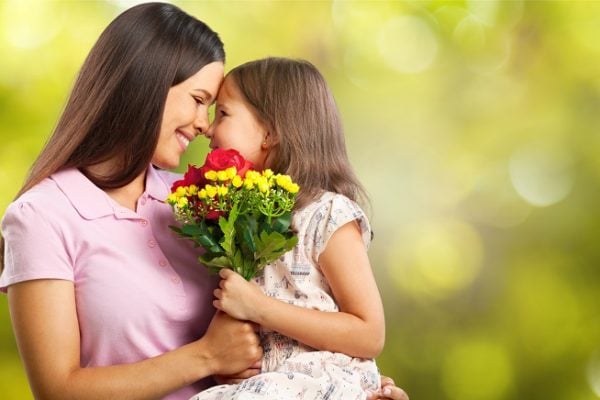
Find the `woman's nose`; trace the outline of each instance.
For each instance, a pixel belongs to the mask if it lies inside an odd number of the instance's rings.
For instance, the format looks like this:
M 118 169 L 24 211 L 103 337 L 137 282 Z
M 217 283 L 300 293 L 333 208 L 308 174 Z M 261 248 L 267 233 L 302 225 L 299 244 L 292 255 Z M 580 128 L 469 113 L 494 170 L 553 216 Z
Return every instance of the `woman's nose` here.
M 208 118 L 208 114 L 209 113 L 200 111 L 197 116 L 196 120 L 194 122 L 194 127 L 198 135 L 202 134 L 206 135 L 209 128 Z

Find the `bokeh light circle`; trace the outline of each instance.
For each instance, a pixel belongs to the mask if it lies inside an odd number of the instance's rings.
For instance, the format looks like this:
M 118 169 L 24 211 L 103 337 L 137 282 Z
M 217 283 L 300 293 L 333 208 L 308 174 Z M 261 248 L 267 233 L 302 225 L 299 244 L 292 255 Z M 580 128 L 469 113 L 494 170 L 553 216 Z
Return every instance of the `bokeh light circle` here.
M 404 292 L 421 299 L 442 299 L 452 295 L 470 285 L 480 271 L 483 255 L 483 246 L 482 241 L 477 231 L 467 223 L 455 219 L 447 220 L 441 219 L 407 227 L 402 232 L 391 245 L 388 255 L 388 271 L 396 285 Z
M 382 58 L 392 69 L 404 73 L 417 73 L 427 69 L 431 66 L 435 59 L 438 51 L 438 42 L 436 36 L 428 24 L 427 24 L 420 18 L 413 16 L 399 16 L 390 19 L 384 23 L 379 31 L 377 39 L 377 44 Z

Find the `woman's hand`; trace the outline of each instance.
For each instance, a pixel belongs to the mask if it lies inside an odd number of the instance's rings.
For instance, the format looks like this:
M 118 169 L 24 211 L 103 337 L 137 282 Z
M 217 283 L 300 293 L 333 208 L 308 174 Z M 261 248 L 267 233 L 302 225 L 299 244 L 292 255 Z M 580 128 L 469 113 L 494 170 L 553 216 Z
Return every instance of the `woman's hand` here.
M 259 286 L 252 282 L 248 282 L 241 276 L 230 269 L 222 268 L 219 273 L 221 280 L 218 288 L 214 290 L 214 295 L 217 299 L 213 301 L 213 305 L 218 309 L 237 319 L 257 322 L 257 317 L 256 310 L 261 309 L 261 302 L 266 296 L 262 291 Z
M 261 362 L 257 361 L 247 369 L 237 374 L 229 375 L 219 375 L 213 376 L 218 384 L 237 384 L 248 378 L 258 375 L 261 371 Z
M 212 375 L 226 375 L 237 374 L 248 369 L 261 359 L 262 355 L 262 349 L 260 346 L 260 341 L 254 327 L 251 323 L 238 320 L 222 312 L 217 311 L 210 324 L 205 335 L 198 341 L 204 344 L 203 352 L 199 353 L 202 358 L 207 353 L 209 362 L 212 366 Z
M 409 400 L 409 398 L 405 391 L 395 385 L 394 381 L 390 378 L 385 376 L 381 376 L 381 388 L 374 392 L 369 393 L 367 397 L 368 400 L 384 399 L 401 400 Z

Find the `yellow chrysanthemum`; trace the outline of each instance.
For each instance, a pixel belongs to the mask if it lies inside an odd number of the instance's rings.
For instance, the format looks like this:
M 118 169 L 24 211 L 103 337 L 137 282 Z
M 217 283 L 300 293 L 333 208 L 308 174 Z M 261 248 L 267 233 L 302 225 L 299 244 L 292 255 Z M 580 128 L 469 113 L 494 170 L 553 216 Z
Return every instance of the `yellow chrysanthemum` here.
M 207 184 L 205 187 L 206 192 L 208 196 L 208 197 L 213 198 L 215 197 L 217 193 L 217 189 L 215 186 L 209 185 Z
M 285 188 L 284 189 L 288 191 L 290 193 L 294 194 L 298 192 L 299 190 L 299 185 L 295 184 L 296 183 L 291 183 Z
M 257 178 L 257 186 L 260 192 L 265 193 L 269 190 L 270 186 L 268 180 L 264 177 L 260 176 L 258 180 Z
M 227 179 L 230 180 L 232 180 L 236 175 L 237 177 L 237 171 L 236 167 L 232 166 L 232 167 L 226 169 L 225 171 L 227 175 Z
M 219 196 L 223 196 L 227 195 L 228 191 L 228 187 L 224 186 L 218 186 L 217 189 L 217 193 Z
M 270 169 L 265 169 L 262 173 L 263 176 L 267 178 L 268 178 L 272 176 L 273 176 L 273 171 Z
M 176 204 L 178 199 L 177 196 L 173 193 L 172 193 L 168 195 L 166 201 L 167 203 L 172 205 Z
M 277 185 L 283 188 L 288 185 L 292 183 L 292 181 L 289 175 L 277 175 L 275 179 L 276 179 L 276 181 Z
M 187 187 L 183 186 L 181 186 L 177 188 L 174 194 L 178 197 L 176 198 L 185 197 L 187 192 Z
M 192 196 L 196 195 L 198 191 L 198 187 L 195 185 L 193 184 L 189 186 L 187 190 L 187 195 Z
M 177 206 L 180 208 L 185 208 L 188 204 L 188 199 L 186 197 L 182 197 L 177 200 Z
M 246 178 L 244 181 L 244 187 L 249 190 L 251 190 L 254 188 L 254 184 L 255 185 L 253 180 L 249 178 Z
M 241 187 L 243 185 L 243 181 L 241 177 L 239 175 L 235 175 L 232 179 L 231 182 L 234 187 L 237 188 Z
M 204 175 L 206 179 L 212 181 L 216 181 L 218 176 L 217 177 L 217 172 L 213 170 L 208 170 Z
M 222 170 L 217 172 L 217 179 L 220 181 L 225 181 L 229 179 L 228 176 L 228 174 L 226 170 Z
M 204 199 L 208 197 L 206 189 L 202 189 L 198 191 L 198 196 L 200 199 Z
M 258 172 L 253 170 L 250 170 L 246 172 L 246 179 L 249 179 L 253 181 L 253 182 L 257 182 L 255 181 L 262 175 Z

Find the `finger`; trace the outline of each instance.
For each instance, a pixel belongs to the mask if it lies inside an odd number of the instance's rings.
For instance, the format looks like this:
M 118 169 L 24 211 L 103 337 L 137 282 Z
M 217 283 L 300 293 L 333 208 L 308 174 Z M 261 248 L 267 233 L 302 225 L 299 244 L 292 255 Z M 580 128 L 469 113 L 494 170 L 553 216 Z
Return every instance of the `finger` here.
M 409 400 L 409 398 L 406 392 L 400 388 L 395 386 L 391 386 L 393 387 L 386 387 L 382 389 L 382 398 L 385 398 L 395 400 Z
M 260 361 L 259 361 L 255 362 L 255 363 L 251 365 L 250 369 L 256 369 L 260 371 L 260 370 L 262 367 L 262 362 Z
M 228 268 L 223 268 L 219 270 L 219 275 L 222 279 L 226 279 L 229 277 L 235 272 Z
M 381 385 L 382 387 L 387 386 L 394 386 L 395 384 L 394 380 L 392 378 L 385 376 L 381 376 Z
M 213 292 L 214 297 L 218 299 L 222 299 L 223 295 L 223 293 L 221 289 L 215 289 Z
M 219 300 L 213 300 L 213 303 L 212 301 L 213 306 L 219 310 L 224 311 L 222 307 L 221 301 Z

